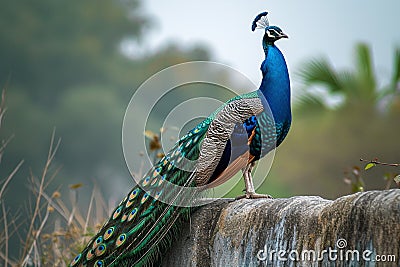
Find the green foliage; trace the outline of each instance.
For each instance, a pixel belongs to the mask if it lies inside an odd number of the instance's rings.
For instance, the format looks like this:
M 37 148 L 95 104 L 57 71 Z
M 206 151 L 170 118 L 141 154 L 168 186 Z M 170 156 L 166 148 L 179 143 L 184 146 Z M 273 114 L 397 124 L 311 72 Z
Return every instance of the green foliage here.
M 285 142 L 279 147 L 271 171 L 269 181 L 277 179 L 296 195 L 320 195 L 324 197 L 333 199 L 349 192 L 347 185 L 341 182 L 343 175 L 343 170 L 350 166 L 359 164 L 359 156 L 373 158 L 377 155 L 382 155 L 389 161 L 396 161 L 398 157 L 398 149 L 395 145 L 398 141 L 398 133 L 400 129 L 399 118 L 400 112 L 393 112 L 386 114 L 380 114 L 372 106 L 344 107 L 334 110 L 314 107 L 310 111 L 307 106 L 294 110 L 292 127 Z M 379 168 L 375 167 L 362 174 L 367 182 L 367 190 L 382 189 L 382 182 L 379 178 L 383 176 Z
M 400 111 L 400 48 L 397 48 L 395 52 L 394 62 L 391 81 L 390 82 L 387 86 L 383 88 L 381 93 L 380 98 L 385 101 L 385 105 L 387 106 L 387 110 L 392 112 L 395 111 Z
M 370 49 L 366 44 L 361 43 L 357 45 L 355 50 L 356 52 L 356 77 L 357 81 L 356 84 L 359 85 L 358 93 L 364 93 L 360 97 L 367 95 L 371 95 L 373 97 L 377 90 L 376 86 L 375 75 L 372 61 L 372 57 Z
M 316 59 L 309 62 L 305 65 L 299 73 L 299 75 L 303 80 L 306 85 L 316 84 L 320 84 L 327 87 L 331 92 L 338 92 L 342 91 L 343 86 L 341 82 L 338 74 L 330 63 L 325 57 L 320 59 Z
M 352 193 L 361 192 L 365 191 L 366 185 L 365 181 L 362 175 L 361 170 L 359 166 L 354 166 L 351 170 L 351 172 L 345 172 L 344 182 L 350 186 Z M 388 172 L 383 175 L 383 180 L 385 183 L 385 187 L 382 189 L 390 189 L 394 181 L 399 187 L 399 175 L 392 172 Z M 360 161 L 367 162 L 364 167 L 364 171 L 367 171 L 379 165 L 395 167 L 399 167 L 400 164 L 394 163 L 396 164 L 379 162 L 377 159 L 371 161 L 367 161 L 362 159 Z
M 77 2 L 44 0 L 37 2 L 22 0 L 4 0 L 0 12 L 0 55 L 2 62 L 0 69 L 1 81 L 11 74 L 11 84 L 25 88 L 29 88 L 29 92 L 35 101 L 50 106 L 54 105 L 59 91 L 63 91 L 76 84 L 99 83 L 107 83 L 114 79 L 107 74 L 107 65 L 114 57 L 118 57 L 118 45 L 121 39 L 128 36 L 137 39 L 141 38 L 143 31 L 148 28 L 148 20 L 142 16 L 138 8 L 139 1 L 135 0 L 129 2 L 100 0 L 93 6 L 93 1 L 81 1 Z
M 397 48 L 395 53 L 395 57 L 393 69 L 392 81 L 391 82 L 393 90 L 395 87 L 396 89 L 396 85 L 400 79 L 400 48 Z
M 121 135 L 122 121 L 128 101 L 138 86 L 150 76 L 166 67 L 187 61 L 209 59 L 208 51 L 200 47 L 189 47 L 185 48 L 172 44 L 167 45 L 157 52 L 141 55 L 134 60 L 125 57 L 120 51 L 121 40 L 127 39 L 140 42 L 151 27 L 151 19 L 143 15 L 139 0 L 59 1 L 45 0 L 35 3 L 25 0 L 5 0 L 0 11 L 0 82 L 4 84 L 8 81 L 7 90 L 8 97 L 7 101 L 8 111 L 0 137 L 5 138 L 14 134 L 16 142 L 11 142 L 8 147 L 7 157 L 3 159 L 4 164 L 0 172 L 3 177 L 9 170 L 7 166 L 15 166 L 22 156 L 29 167 L 23 167 L 10 187 L 19 196 L 15 201 L 16 205 L 21 204 L 26 188 L 24 184 L 30 172 L 37 173 L 41 170 L 46 152 L 50 132 L 55 127 L 63 140 L 55 162 L 63 167 L 56 179 L 74 183 L 83 180 L 94 179 L 108 182 L 110 175 L 117 177 L 129 177 L 123 158 L 121 146 Z
M 384 155 L 386 159 L 394 161 L 398 158 L 398 151 L 394 145 L 398 142 L 400 107 L 400 93 L 399 89 L 400 81 L 400 49 L 396 50 L 394 54 L 392 75 L 389 81 L 383 82 L 378 81 L 379 76 L 375 71 L 372 54 L 367 44 L 357 44 L 355 48 L 355 58 L 353 68 L 336 69 L 330 61 L 324 57 L 311 60 L 301 66 L 297 76 L 303 82 L 305 94 L 299 96 L 294 109 L 292 127 L 287 138 L 278 151 L 279 155 L 274 162 L 272 170 L 289 188 L 299 194 L 318 194 L 331 199 L 348 192 L 348 186 L 337 182 L 338 177 L 342 177 L 343 169 L 347 166 L 357 164 L 354 160 L 361 156 Z M 369 169 L 366 173 L 360 171 L 356 172 L 364 177 L 355 177 L 353 170 L 347 171 L 346 180 L 351 187 L 351 192 L 362 190 L 382 189 L 382 180 L 375 178 L 383 176 L 377 167 Z M 339 95 L 344 99 L 340 106 L 326 106 L 335 97 Z M 385 187 L 393 187 L 393 177 L 387 180 Z M 363 181 L 368 181 L 366 186 Z
M 364 170 L 369 170 L 374 167 L 379 165 L 383 166 L 396 167 L 400 167 L 400 164 L 398 163 L 386 163 L 378 161 L 378 160 L 376 157 L 375 159 L 371 161 L 367 161 L 362 159 L 359 160 L 366 162 L 367 162 L 364 168 Z M 394 181 L 398 186 L 400 186 L 399 181 L 399 175 L 398 173 L 388 172 L 389 173 L 385 173 L 383 177 L 386 182 L 386 187 L 384 188 L 389 189 Z
M 345 97 L 344 107 L 349 107 L 356 108 L 359 106 L 373 106 L 378 107 L 382 100 L 382 96 L 385 95 L 398 100 L 398 86 L 400 79 L 400 59 L 399 48 L 395 52 L 393 73 L 390 80 L 390 84 L 383 88 L 378 88 L 378 84 L 373 64 L 371 51 L 368 45 L 363 43 L 358 43 L 355 48 L 355 61 L 353 70 L 336 70 L 329 61 L 325 58 L 314 59 L 306 63 L 298 73 L 298 76 L 303 82 L 306 87 L 315 86 L 319 86 L 323 88 L 330 94 L 337 94 L 339 93 Z M 318 102 L 318 98 L 313 97 L 314 100 L 315 98 Z M 321 98 L 319 100 L 322 104 Z
M 366 164 L 366 166 L 364 168 L 364 170 L 367 170 L 372 168 L 376 166 L 376 164 L 374 163 L 370 163 Z

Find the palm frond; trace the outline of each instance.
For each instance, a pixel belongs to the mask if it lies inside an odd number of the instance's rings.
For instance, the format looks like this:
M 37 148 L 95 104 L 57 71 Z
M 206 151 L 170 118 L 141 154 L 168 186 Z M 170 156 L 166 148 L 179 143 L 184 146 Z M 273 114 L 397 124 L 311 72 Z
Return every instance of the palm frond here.
M 393 72 L 391 78 L 390 83 L 385 86 L 380 90 L 379 89 L 378 98 L 379 100 L 384 102 L 386 106 L 390 106 L 390 104 L 387 104 L 393 102 L 394 98 L 399 97 L 400 91 L 400 48 L 397 48 L 395 52 L 394 59 Z
M 338 72 L 338 76 L 340 79 L 343 93 L 347 96 L 347 98 L 359 97 L 359 95 L 363 92 L 360 92 L 360 87 L 359 81 L 352 71 L 347 70 L 343 70 L 343 71 Z
M 372 61 L 371 50 L 367 44 L 363 43 L 358 43 L 355 50 L 356 54 L 356 71 L 357 71 L 360 78 L 361 79 L 368 84 L 371 88 L 375 88 L 376 78 L 375 79 L 374 69 Z
M 355 65 L 358 78 L 361 88 L 364 92 L 368 90 L 368 95 L 374 94 L 376 87 L 376 79 L 373 66 L 371 53 L 370 49 L 368 45 L 364 43 L 360 43 L 356 45 L 355 52 L 356 57 L 355 60 L 356 65 Z
M 400 84 L 400 47 L 398 47 L 395 52 L 394 63 L 393 70 L 393 74 L 391 79 L 392 87 L 393 85 L 393 90 L 396 90 L 398 85 L 399 82 Z
M 330 63 L 326 58 L 316 59 L 312 60 L 306 64 L 304 68 L 297 74 L 303 81 L 307 85 L 319 84 L 324 86 L 331 92 L 335 92 L 342 91 L 342 86 L 339 79 L 337 74 L 333 67 Z
M 301 94 L 298 94 L 293 96 L 294 101 L 294 108 L 301 108 L 305 107 L 308 109 L 314 109 L 312 108 L 322 109 L 326 108 L 326 107 L 323 100 L 320 95 L 314 93 L 310 90 L 304 89 Z

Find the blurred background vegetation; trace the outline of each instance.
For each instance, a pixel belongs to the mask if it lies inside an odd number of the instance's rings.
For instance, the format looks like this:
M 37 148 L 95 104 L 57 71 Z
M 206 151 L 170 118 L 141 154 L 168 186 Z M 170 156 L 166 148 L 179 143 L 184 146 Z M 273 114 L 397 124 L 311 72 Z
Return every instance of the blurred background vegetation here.
M 174 64 L 196 60 L 213 60 L 210 50 L 201 46 L 188 47 L 172 43 L 166 45 L 154 52 L 127 56 L 122 53 L 122 45 L 126 40 L 141 43 L 147 31 L 152 29 L 151 19 L 141 12 L 140 0 L 97 0 L 95 7 L 91 1 L 65 1 L 43 0 L 35 2 L 17 0 L 2 2 L 0 10 L 0 83 L 6 90 L 6 112 L 0 134 L 2 140 L 11 139 L 1 160 L 0 177 L 5 178 L 23 158 L 24 163 L 11 181 L 4 199 L 11 211 L 20 211 L 23 215 L 29 198 L 29 177 L 40 175 L 45 164 L 53 129 L 56 128 L 56 136 L 61 138 L 61 143 L 53 161 L 52 170 L 57 172 L 50 186 L 52 190 L 79 183 L 83 183 L 81 197 L 89 196 L 94 184 L 98 185 L 105 199 L 120 200 L 133 184 L 123 158 L 121 143 L 121 129 L 124 112 L 135 89 L 153 74 Z M 400 155 L 398 149 L 400 126 L 400 50 L 393 51 L 392 78 L 383 82 L 375 72 L 369 44 L 355 44 L 354 65 L 344 69 L 335 69 L 334 63 L 324 58 L 306 59 L 302 69 L 297 69 L 292 77 L 302 93 L 294 99 L 293 126 L 286 140 L 277 153 L 271 173 L 258 191 L 278 197 L 297 195 L 318 195 L 328 198 L 334 198 L 350 193 L 350 188 L 342 181 L 347 172 L 352 171 L 354 165 L 360 165 L 359 158 L 372 159 L 376 157 L 387 162 L 400 162 Z M 367 190 L 384 188 L 383 176 L 385 171 L 397 171 L 392 169 L 375 168 L 365 175 Z M 228 100 L 231 96 L 218 92 L 214 96 L 222 100 Z M 244 185 L 240 184 L 229 196 L 239 194 Z M 185 94 L 182 99 L 190 99 L 192 90 Z M 204 89 L 204 94 L 208 97 L 211 90 Z M 161 109 L 159 119 L 161 123 L 164 113 Z M 221 80 L 228 78 L 219 74 Z M 153 131 L 159 130 L 155 125 Z
M 8 144 L 7 155 L 3 158 L 1 173 L 3 177 L 23 158 L 26 162 L 11 185 L 15 204 L 23 203 L 27 188 L 24 184 L 30 173 L 39 174 L 45 161 L 52 131 L 55 126 L 57 136 L 61 137 L 62 144 L 53 163 L 62 167 L 56 179 L 56 184 L 71 184 L 79 182 L 90 184 L 95 180 L 101 183 L 117 179 L 131 181 L 124 162 L 121 146 L 121 128 L 125 109 L 135 89 L 150 76 L 166 67 L 179 63 L 194 60 L 209 60 L 208 51 L 200 47 L 184 49 L 172 44 L 150 55 L 138 55 L 138 59 L 132 60 L 122 55 L 120 48 L 121 41 L 127 38 L 140 41 L 144 33 L 150 26 L 147 18 L 140 15 L 139 1 L 97 1 L 94 8 L 92 1 L 77 2 L 44 0 L 36 3 L 28 1 L 6 1 L 0 10 L 0 80 L 6 91 L 8 108 L 1 137 L 5 139 L 13 135 L 13 140 Z

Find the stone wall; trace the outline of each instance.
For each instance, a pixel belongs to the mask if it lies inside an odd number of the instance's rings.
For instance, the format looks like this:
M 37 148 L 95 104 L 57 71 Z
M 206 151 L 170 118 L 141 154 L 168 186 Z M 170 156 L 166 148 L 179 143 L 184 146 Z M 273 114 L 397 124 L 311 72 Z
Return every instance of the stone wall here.
M 285 199 L 264 199 L 252 200 L 244 199 L 236 201 L 229 199 L 222 199 L 201 208 L 194 214 L 178 240 L 163 260 L 163 266 L 189 266 L 198 267 L 219 266 L 223 267 L 228 266 L 400 266 L 400 189 L 382 191 L 372 191 L 345 196 L 333 201 L 313 196 L 302 196 Z

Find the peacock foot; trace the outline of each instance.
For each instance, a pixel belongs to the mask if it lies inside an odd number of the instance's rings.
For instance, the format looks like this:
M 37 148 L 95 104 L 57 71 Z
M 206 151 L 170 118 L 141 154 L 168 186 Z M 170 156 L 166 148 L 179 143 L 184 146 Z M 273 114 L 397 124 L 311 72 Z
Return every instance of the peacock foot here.
M 257 199 L 262 198 L 273 199 L 273 197 L 271 195 L 265 194 L 252 193 L 246 192 L 246 194 L 236 197 L 235 200 L 244 199 L 242 198 L 251 199 Z

